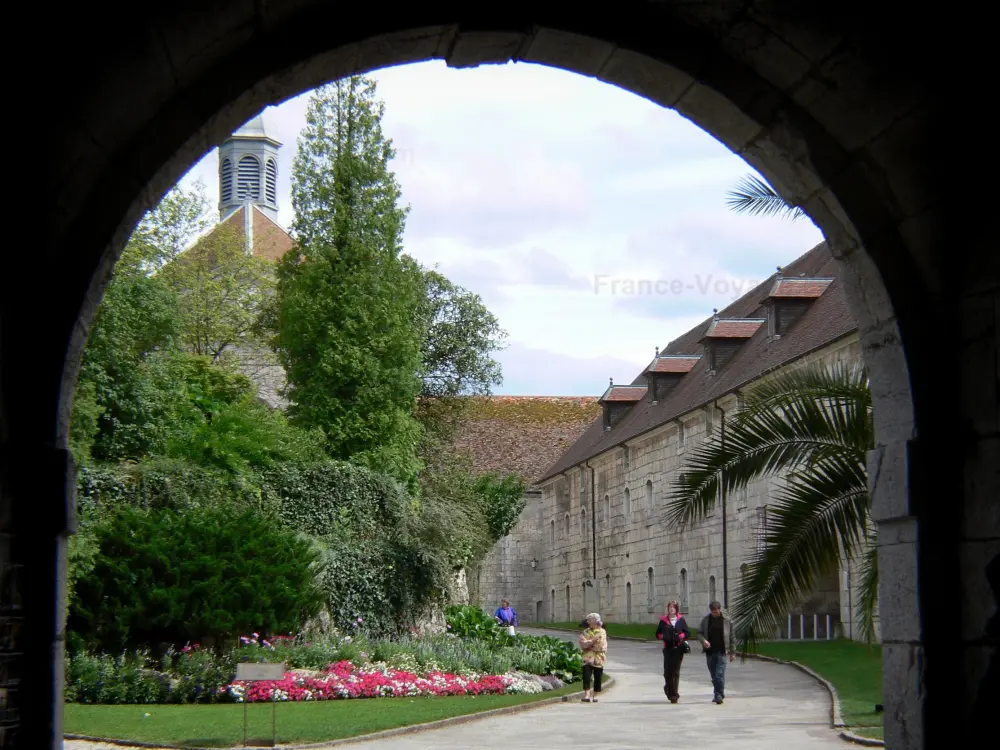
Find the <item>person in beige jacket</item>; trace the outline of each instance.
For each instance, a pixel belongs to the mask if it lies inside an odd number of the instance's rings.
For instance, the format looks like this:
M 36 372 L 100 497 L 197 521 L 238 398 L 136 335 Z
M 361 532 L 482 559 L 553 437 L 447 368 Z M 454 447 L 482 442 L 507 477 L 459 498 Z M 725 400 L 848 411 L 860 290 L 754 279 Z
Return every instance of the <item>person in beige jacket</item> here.
M 581 634 L 579 638 L 579 644 L 582 651 L 583 667 L 583 683 L 585 694 L 581 701 L 595 704 L 598 700 L 593 693 L 600 693 L 602 689 L 601 685 L 604 667 L 606 660 L 608 642 L 606 632 L 603 627 L 600 613 L 589 613 L 586 618 L 588 627 Z M 593 690 L 591 684 L 593 678 Z

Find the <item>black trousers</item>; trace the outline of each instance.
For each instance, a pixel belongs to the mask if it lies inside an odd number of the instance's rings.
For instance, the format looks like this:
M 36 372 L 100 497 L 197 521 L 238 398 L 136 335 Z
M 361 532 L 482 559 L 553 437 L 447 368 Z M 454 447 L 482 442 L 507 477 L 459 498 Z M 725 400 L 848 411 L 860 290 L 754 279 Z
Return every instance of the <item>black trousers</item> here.
M 679 698 L 679 680 L 681 665 L 684 654 L 682 647 L 676 647 L 674 648 L 667 648 L 663 650 L 664 666 L 664 677 L 666 690 L 668 698 L 673 699 Z
M 591 690 L 591 678 L 593 677 L 594 692 L 600 693 L 602 689 L 601 684 L 603 673 L 603 667 L 598 667 L 587 664 L 583 664 L 583 684 L 584 690 Z

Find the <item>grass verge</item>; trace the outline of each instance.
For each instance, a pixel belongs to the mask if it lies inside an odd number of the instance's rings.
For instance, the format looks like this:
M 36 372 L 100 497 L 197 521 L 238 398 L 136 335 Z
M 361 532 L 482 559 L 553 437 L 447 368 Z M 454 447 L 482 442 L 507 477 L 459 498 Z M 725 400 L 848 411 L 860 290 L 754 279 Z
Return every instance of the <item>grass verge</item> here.
M 502 695 L 358 699 L 306 702 L 280 702 L 275 708 L 277 744 L 303 744 L 335 740 L 529 703 L 582 690 L 582 683 L 577 681 L 560 689 L 531 695 Z M 184 705 L 94 705 L 66 704 L 63 730 L 68 734 L 194 747 L 228 747 L 243 744 L 244 704 Z M 251 703 L 248 707 L 247 735 L 250 740 L 272 737 L 272 705 Z
M 799 663 L 808 667 L 832 683 L 839 695 L 843 720 L 853 732 L 867 737 L 882 738 L 882 713 L 875 713 L 874 705 L 883 703 L 882 680 L 882 651 L 879 645 L 870 646 L 845 639 L 829 641 L 809 642 L 773 642 L 760 644 L 759 651 L 762 655 Z

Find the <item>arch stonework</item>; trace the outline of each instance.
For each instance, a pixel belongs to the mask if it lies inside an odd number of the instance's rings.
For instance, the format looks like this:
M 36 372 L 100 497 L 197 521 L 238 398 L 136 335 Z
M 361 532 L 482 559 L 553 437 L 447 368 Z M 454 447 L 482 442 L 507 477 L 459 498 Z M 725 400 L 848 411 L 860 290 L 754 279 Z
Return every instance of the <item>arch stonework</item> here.
M 510 2 L 474 15 L 453 4 L 428 3 L 385 11 L 354 8 L 348 21 L 338 6 L 315 0 L 273 0 L 240 4 L 209 0 L 196 5 L 142 6 L 123 19 L 107 19 L 91 8 L 70 8 L 45 21 L 44 56 L 60 69 L 63 97 L 29 97 L 37 122 L 46 122 L 46 170 L 26 169 L 44 182 L 34 194 L 47 195 L 31 253 L 16 253 L 3 274 L 9 284 L 44 277 L 44 308 L 31 318 L 15 314 L 4 294 L 2 371 L 3 507 L 13 513 L 15 559 L 32 572 L 33 586 L 24 591 L 27 641 L 22 683 L 24 747 L 61 747 L 61 653 L 66 535 L 75 522 L 67 436 L 79 358 L 111 269 L 139 218 L 204 154 L 264 107 L 345 74 L 437 58 L 456 68 L 517 60 L 556 66 L 618 85 L 682 113 L 741 155 L 818 223 L 842 265 L 872 381 L 878 443 L 870 458 L 870 480 L 880 533 L 881 621 L 884 644 L 886 745 L 893 748 L 924 748 L 931 732 L 984 729 L 988 723 L 986 673 L 996 674 L 1000 582 L 985 572 L 1000 553 L 998 509 L 1000 450 L 997 352 L 1000 282 L 994 240 L 987 237 L 976 194 L 965 196 L 961 223 L 946 211 L 945 190 L 955 191 L 978 134 L 942 131 L 950 101 L 972 100 L 977 86 L 974 29 L 962 28 L 964 57 L 927 56 L 926 39 L 945 34 L 948 17 L 929 20 L 892 17 L 891 26 L 854 14 L 849 3 L 627 2 L 614 7 Z M 947 637 L 923 638 L 944 593 L 952 591 Z

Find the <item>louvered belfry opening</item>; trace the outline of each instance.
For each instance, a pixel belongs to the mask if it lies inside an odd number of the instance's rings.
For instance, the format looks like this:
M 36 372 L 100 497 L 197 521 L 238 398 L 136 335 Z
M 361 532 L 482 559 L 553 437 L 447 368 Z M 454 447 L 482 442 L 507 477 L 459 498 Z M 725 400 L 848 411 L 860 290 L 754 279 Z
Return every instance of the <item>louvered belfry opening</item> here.
M 233 176 L 233 165 L 231 160 L 227 158 L 223 160 L 220 172 L 220 188 L 221 202 L 226 203 L 232 200 Z
M 259 200 L 260 196 L 261 170 L 260 162 L 253 156 L 247 155 L 241 158 L 238 164 L 237 185 L 237 200 Z
M 265 172 L 265 200 L 271 204 L 276 204 L 276 194 L 277 166 L 274 159 L 268 159 L 266 163 Z

